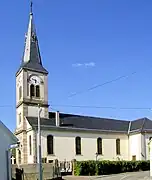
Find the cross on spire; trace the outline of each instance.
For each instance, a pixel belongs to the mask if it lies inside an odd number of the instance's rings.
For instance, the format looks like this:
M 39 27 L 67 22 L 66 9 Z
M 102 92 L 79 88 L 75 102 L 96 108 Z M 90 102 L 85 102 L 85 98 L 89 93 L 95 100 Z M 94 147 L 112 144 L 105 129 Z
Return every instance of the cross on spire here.
M 30 2 L 30 14 L 33 14 L 33 4 L 32 0 Z

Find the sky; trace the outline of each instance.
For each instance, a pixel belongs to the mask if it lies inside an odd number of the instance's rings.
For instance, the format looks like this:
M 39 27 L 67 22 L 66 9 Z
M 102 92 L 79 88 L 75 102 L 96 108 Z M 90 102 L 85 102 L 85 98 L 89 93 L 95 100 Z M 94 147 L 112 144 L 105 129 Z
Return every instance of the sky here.
M 152 108 L 152 13 L 151 9 L 152 5 L 152 0 L 82 0 L 33 0 L 34 20 L 38 37 L 43 64 L 45 68 L 49 71 L 49 97 L 50 111 L 58 110 L 65 113 L 72 113 L 90 116 L 94 116 L 127 120 L 133 120 L 138 118 L 147 117 L 152 119 L 152 109 L 121 109 L 124 108 Z M 16 103 L 15 74 L 20 64 L 24 46 L 24 37 L 26 32 L 29 19 L 29 0 L 22 0 L 10 1 L 6 0 L 1 2 L 0 11 L 0 20 L 1 24 L 0 33 L 0 65 L 1 69 L 0 74 L 1 78 L 0 95 L 0 119 L 10 130 L 14 131 L 16 126 Z M 127 77 L 94 89 L 87 91 L 86 90 L 97 85 L 105 83 L 124 75 Z M 115 107 L 114 109 L 108 108 L 88 108 L 69 107 L 71 106 Z M 83 91 L 82 93 L 69 97 L 71 94 Z

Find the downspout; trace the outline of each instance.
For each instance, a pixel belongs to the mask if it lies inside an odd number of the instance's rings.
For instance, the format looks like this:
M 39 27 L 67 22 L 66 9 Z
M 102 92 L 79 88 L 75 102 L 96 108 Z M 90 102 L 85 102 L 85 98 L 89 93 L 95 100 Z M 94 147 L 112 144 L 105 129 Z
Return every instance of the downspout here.
M 129 138 L 131 127 L 131 120 L 129 123 L 127 135 L 128 135 L 128 160 L 130 160 L 130 145 Z
M 145 132 L 143 131 L 145 122 L 146 120 L 146 118 L 144 118 L 144 119 L 141 130 L 141 135 L 143 135 L 144 137 L 144 143 L 143 141 L 144 148 L 142 148 L 142 136 L 141 137 L 141 156 L 145 158 L 146 161 L 146 146 L 145 137 Z M 144 156 L 142 153 L 142 149 L 144 149 Z
M 8 165 L 7 171 L 8 177 L 7 178 L 8 180 L 12 180 L 12 176 L 11 163 L 11 150 L 14 149 L 18 148 L 20 144 L 19 141 L 18 143 L 10 145 L 8 149 L 7 150 L 7 167 Z

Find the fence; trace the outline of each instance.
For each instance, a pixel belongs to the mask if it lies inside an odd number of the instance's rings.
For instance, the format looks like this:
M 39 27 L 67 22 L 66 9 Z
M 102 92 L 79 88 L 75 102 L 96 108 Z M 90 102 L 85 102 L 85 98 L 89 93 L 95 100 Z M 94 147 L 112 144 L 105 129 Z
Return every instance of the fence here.
M 56 160 L 52 163 L 43 163 L 42 165 L 43 175 L 43 179 L 52 179 L 57 177 L 61 177 L 63 175 L 61 175 L 62 173 L 66 174 L 67 173 L 71 173 L 72 175 L 73 167 L 73 162 L 71 161 L 60 161 Z M 37 180 L 38 176 L 38 171 L 37 164 L 32 164 L 20 165 L 20 166 L 13 164 L 12 167 L 12 176 L 15 180 L 16 176 L 16 170 L 17 168 L 21 170 L 23 169 L 23 179 L 26 180 Z

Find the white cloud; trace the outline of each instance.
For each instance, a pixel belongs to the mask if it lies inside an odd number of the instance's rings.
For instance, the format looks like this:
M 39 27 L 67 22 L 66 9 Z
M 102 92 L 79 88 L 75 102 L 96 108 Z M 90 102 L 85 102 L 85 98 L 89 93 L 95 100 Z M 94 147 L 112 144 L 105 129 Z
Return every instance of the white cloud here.
M 84 65 L 80 63 L 75 63 L 77 64 L 72 64 L 73 67 L 79 67 Z
M 95 63 L 93 62 L 90 62 L 86 63 L 80 63 L 72 64 L 73 67 L 94 67 L 95 65 Z
M 90 63 L 86 63 L 83 65 L 91 67 L 95 66 L 95 63 L 93 62 L 88 62 Z

